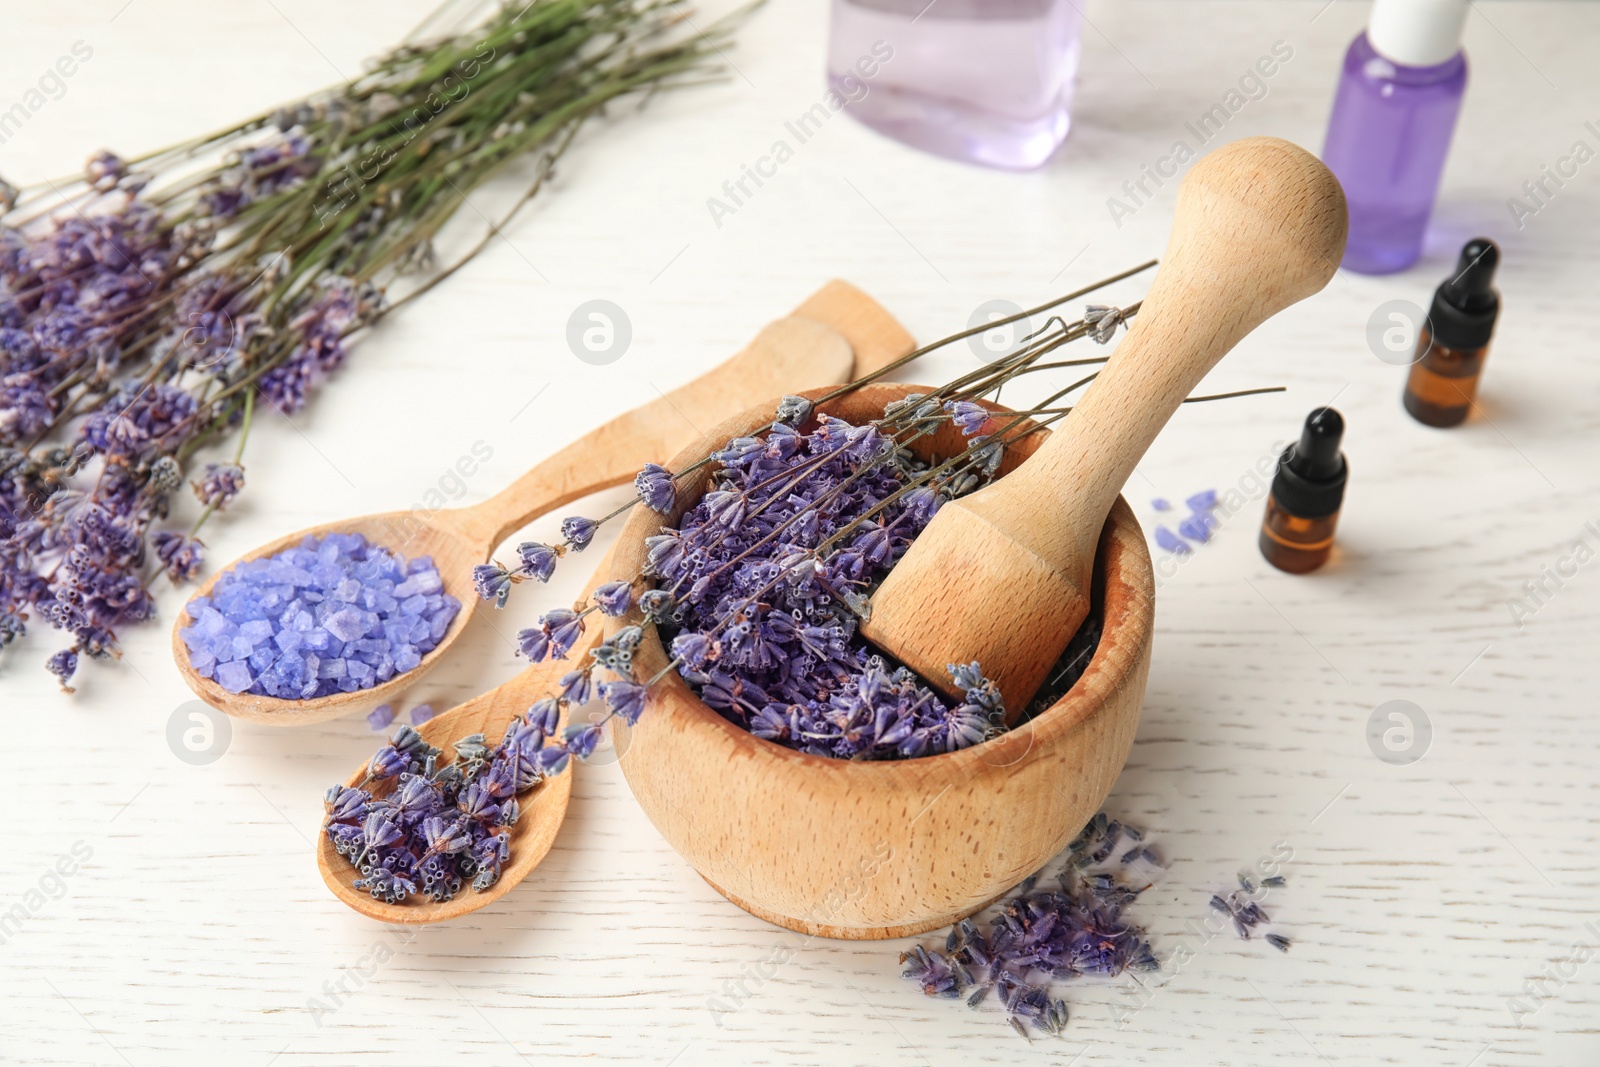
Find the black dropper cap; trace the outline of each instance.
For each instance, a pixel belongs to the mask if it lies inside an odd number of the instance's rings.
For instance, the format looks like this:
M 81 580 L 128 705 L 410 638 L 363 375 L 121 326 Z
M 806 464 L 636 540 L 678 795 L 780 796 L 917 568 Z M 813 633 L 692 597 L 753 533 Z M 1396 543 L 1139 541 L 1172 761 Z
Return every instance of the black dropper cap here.
M 1348 472 L 1347 462 L 1340 449 L 1344 426 L 1343 418 L 1336 409 L 1325 407 L 1313 410 L 1306 419 L 1299 442 L 1284 451 L 1272 485 L 1272 494 L 1279 506 L 1292 515 L 1304 518 L 1318 518 L 1336 513 L 1340 509 Z
M 1494 274 L 1498 265 L 1499 249 L 1493 241 L 1480 237 L 1469 241 L 1462 249 L 1454 275 L 1440 286 L 1435 294 L 1429 314 L 1429 322 L 1435 342 L 1446 347 L 1467 352 L 1488 346 L 1499 309 L 1499 295 L 1493 286 Z

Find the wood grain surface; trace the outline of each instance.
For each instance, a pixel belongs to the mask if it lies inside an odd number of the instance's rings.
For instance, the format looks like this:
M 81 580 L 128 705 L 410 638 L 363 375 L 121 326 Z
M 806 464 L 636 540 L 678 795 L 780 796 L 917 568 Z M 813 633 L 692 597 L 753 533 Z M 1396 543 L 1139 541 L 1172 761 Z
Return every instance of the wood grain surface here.
M 1538 0 L 1481 0 L 1466 25 L 1472 77 L 1423 261 L 1397 277 L 1338 275 L 1324 292 L 1262 326 L 1201 385 L 1205 392 L 1284 384 L 1288 392 L 1180 409 L 1125 490 L 1146 532 L 1165 519 L 1147 502 L 1216 487 L 1224 499 L 1216 538 L 1182 561 L 1156 550 L 1156 638 L 1139 732 L 1107 809 L 1145 827 L 1169 863 L 1129 913 L 1151 930 L 1161 973 L 1061 986 L 1074 1017 L 1063 1040 L 1023 1042 L 996 1011 L 925 999 L 898 976 L 895 954 L 914 943 L 813 940 L 754 919 L 712 890 L 653 829 L 608 756 L 579 770 L 562 833 L 534 875 L 492 907 L 438 928 L 380 927 L 332 899 L 309 859 L 325 790 L 379 745 L 360 717 L 287 730 L 206 719 L 172 666 L 166 633 L 183 593 L 163 592 L 161 620 L 128 634 L 120 663 L 86 666 L 68 699 L 41 668 L 59 643 L 45 626 L 0 656 L 0 702 L 18 754 L 4 780 L 9 847 L 0 868 L 0 1060 L 16 1064 L 257 1065 L 620 1062 L 654 1065 L 1169 1067 L 1275 1063 L 1512 1067 L 1600 1063 L 1600 716 L 1599 370 L 1595 355 L 1600 162 L 1588 161 L 1534 204 L 1526 190 L 1600 125 L 1600 6 Z M 246 458 L 248 490 L 203 536 L 215 561 L 336 516 L 476 503 L 584 432 L 697 376 L 834 276 L 857 281 L 924 340 L 962 329 L 989 300 L 1027 306 L 1161 254 L 1174 205 L 1174 144 L 1203 149 L 1190 125 L 1214 106 L 1230 113 L 1219 141 L 1266 133 L 1320 148 L 1340 59 L 1370 8 L 1348 0 L 1090 0 L 1074 129 L 1060 156 L 1035 174 L 1004 174 L 926 158 L 834 114 L 802 145 L 784 127 L 824 99 L 825 2 L 774 0 L 747 23 L 725 83 L 661 97 L 579 137 L 550 190 L 469 269 L 361 341 L 335 383 L 297 417 L 259 417 Z M 81 39 L 94 55 L 0 147 L 0 174 L 17 183 L 69 174 L 102 145 L 136 155 L 345 77 L 421 19 L 433 2 L 82 0 L 6 6 L 0 112 L 19 100 Z M 1464 241 L 1482 233 L 1503 244 L 1502 313 L 1473 418 L 1449 432 L 1416 425 L 1399 405 L 1406 368 L 1378 358 L 1390 300 L 1425 306 Z M 1351 479 L 1333 561 L 1309 577 L 1275 572 L 1255 547 L 1270 462 L 1310 409 L 1331 402 L 1346 415 Z M 516 675 L 513 633 L 578 591 L 590 568 L 566 566 L 546 588 L 472 620 L 454 655 L 404 700 L 453 707 Z M 1207 899 L 1243 868 L 1282 855 L 1289 885 L 1263 902 L 1291 951 L 1206 933 Z M 591 299 L 610 299 L 631 317 L 632 346 L 609 365 L 583 363 L 566 346 L 568 318 Z M 717 226 L 705 204 L 782 139 L 794 154 Z M 961 342 L 908 369 L 912 380 L 942 381 L 996 350 Z M 463 244 L 516 187 L 511 178 L 460 211 Z M 1383 717 L 1375 756 L 1368 721 L 1394 699 L 1425 711 L 1429 736 Z M 1072 379 L 1051 379 L 1003 395 L 1014 408 Z M 1138 300 L 1148 278 L 1097 295 L 1102 304 Z M 597 516 L 623 499 L 613 490 L 571 510 Z M 554 514 L 526 534 L 552 537 Z

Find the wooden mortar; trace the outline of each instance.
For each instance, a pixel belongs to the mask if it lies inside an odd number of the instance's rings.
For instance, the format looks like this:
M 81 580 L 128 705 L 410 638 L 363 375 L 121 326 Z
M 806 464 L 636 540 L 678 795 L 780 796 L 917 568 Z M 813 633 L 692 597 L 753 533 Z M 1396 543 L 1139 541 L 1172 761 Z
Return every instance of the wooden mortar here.
M 1036 719 L 991 741 L 958 752 L 899 761 L 846 761 L 801 753 L 755 737 L 705 705 L 674 670 L 652 687 L 649 707 L 634 728 L 614 720 L 621 767 L 641 807 L 664 837 L 720 894 L 761 919 L 808 934 L 849 939 L 891 939 L 949 925 L 985 907 L 1061 851 L 1099 808 L 1118 776 L 1133 742 L 1148 672 L 1153 624 L 1153 573 L 1145 538 L 1127 502 L 1118 498 L 1102 531 L 1095 563 L 1091 611 L 1102 620 L 1102 636 L 1086 672 L 1070 691 Z M 679 485 L 677 507 L 667 518 L 639 507 L 630 517 L 615 548 L 614 578 L 641 574 L 647 537 L 677 523 L 707 489 L 710 469 Z M 879 383 L 829 402 L 822 410 L 857 424 L 880 416 L 886 404 L 925 387 Z M 669 464 L 678 471 L 729 441 L 771 424 L 775 400 L 720 425 Z M 651 678 L 669 662 L 654 626 L 645 625 L 645 639 L 635 654 L 635 677 Z M 950 456 L 965 446 L 958 432 L 950 426 L 913 446 L 921 454 Z M 1043 442 L 1043 431 L 1009 445 L 1001 472 L 1014 468 Z M 611 623 L 611 630 L 644 622 L 636 609 Z

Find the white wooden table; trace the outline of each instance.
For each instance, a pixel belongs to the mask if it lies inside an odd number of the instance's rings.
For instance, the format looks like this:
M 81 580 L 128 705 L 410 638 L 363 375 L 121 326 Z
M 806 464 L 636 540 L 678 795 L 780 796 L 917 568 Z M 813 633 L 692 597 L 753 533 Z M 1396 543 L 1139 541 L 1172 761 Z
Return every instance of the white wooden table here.
M 1266 325 L 1213 374 L 1208 390 L 1283 383 L 1288 393 L 1185 409 L 1157 443 L 1128 494 L 1147 521 L 1149 498 L 1236 487 L 1251 500 L 1160 586 L 1158 649 L 1136 746 L 1107 809 L 1148 828 L 1172 866 L 1134 907 L 1166 965 L 1159 975 L 1062 986 L 1074 1017 L 1066 1038 L 1023 1044 L 997 1012 L 926 1000 L 897 976 L 898 943 L 809 942 L 743 914 L 702 883 L 644 820 L 615 766 L 580 767 L 568 823 L 544 867 L 501 903 L 448 927 L 393 931 L 351 914 L 326 893 L 311 862 L 323 789 L 378 743 L 360 718 L 287 732 L 238 722 L 220 759 L 195 767 L 168 747 L 168 720 L 190 699 L 167 655 L 170 590 L 162 622 L 129 633 L 120 666 L 86 665 L 76 698 L 61 697 L 38 665 L 59 644 L 42 631 L 0 659 L 0 698 L 12 738 L 0 873 L 0 1061 L 101 1064 L 533 1063 L 546 1056 L 663 1064 L 1256 1064 L 1279 1060 L 1481 1066 L 1600 1063 L 1600 900 L 1596 692 L 1600 564 L 1564 565 L 1576 540 L 1600 549 L 1595 277 L 1600 264 L 1600 163 L 1589 163 L 1519 230 L 1505 202 L 1600 124 L 1600 7 L 1499 0 L 1477 4 L 1466 33 L 1473 77 L 1424 262 L 1397 278 L 1340 275 L 1323 295 Z M 477 501 L 567 439 L 715 363 L 831 275 L 854 279 L 927 339 L 958 330 L 985 300 L 1033 303 L 1161 252 L 1174 186 L 1116 226 L 1106 205 L 1280 40 L 1294 52 L 1224 135 L 1278 134 L 1318 148 L 1341 54 L 1367 13 L 1362 3 L 1104 0 L 1090 4 L 1076 128 L 1057 160 L 1028 176 L 991 172 L 923 157 L 836 117 L 719 227 L 705 204 L 822 95 L 823 0 L 776 0 L 749 23 L 726 85 L 666 98 L 579 142 L 554 191 L 473 267 L 362 343 L 340 378 L 293 424 L 268 418 L 251 444 L 247 495 L 206 537 L 218 563 L 278 533 L 339 516 L 412 505 L 436 487 Z M 0 151 L 0 173 L 25 181 L 72 171 L 97 146 L 140 152 L 334 81 L 407 31 L 431 3 L 96 1 L 61 4 L 6 2 L 0 106 L 19 98 L 79 39 L 94 54 Z M 1482 232 L 1502 242 L 1504 314 L 1483 384 L 1484 415 L 1448 433 L 1414 424 L 1398 404 L 1404 372 L 1368 350 L 1366 323 L 1385 300 L 1426 301 L 1465 239 Z M 1314 406 L 1332 401 L 1346 414 L 1352 475 L 1336 562 L 1310 578 L 1272 571 L 1254 545 L 1261 501 L 1249 469 Z M 445 708 L 515 672 L 508 635 L 583 577 L 575 566 L 547 596 L 520 596 L 412 694 Z M 1293 950 L 1194 933 L 1212 892 L 1274 850 L 1293 850 L 1269 909 Z M 625 358 L 604 367 L 579 362 L 563 341 L 571 310 L 598 297 L 623 306 L 635 333 Z M 1424 708 L 1432 734 L 1420 761 L 1380 760 L 1366 738 L 1373 709 L 1397 698 Z M 1558 569 L 1568 572 L 1520 626 L 1507 602 Z M 975 354 L 958 346 L 917 370 L 924 381 L 972 367 Z M 494 457 L 459 490 L 446 472 L 479 441 Z

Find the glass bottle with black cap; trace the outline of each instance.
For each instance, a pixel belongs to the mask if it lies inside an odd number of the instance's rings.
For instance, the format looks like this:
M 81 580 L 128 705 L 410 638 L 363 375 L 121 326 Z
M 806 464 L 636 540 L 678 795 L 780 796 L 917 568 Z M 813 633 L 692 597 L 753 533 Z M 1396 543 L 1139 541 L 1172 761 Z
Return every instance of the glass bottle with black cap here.
M 1316 408 L 1306 419 L 1299 441 L 1284 451 L 1272 484 L 1259 538 L 1262 555 L 1274 566 L 1290 573 L 1306 573 L 1323 565 L 1330 555 L 1349 468 L 1340 448 L 1344 426 L 1341 414 L 1331 407 Z

